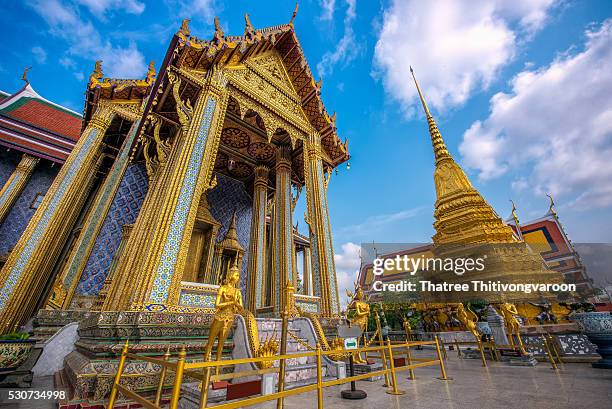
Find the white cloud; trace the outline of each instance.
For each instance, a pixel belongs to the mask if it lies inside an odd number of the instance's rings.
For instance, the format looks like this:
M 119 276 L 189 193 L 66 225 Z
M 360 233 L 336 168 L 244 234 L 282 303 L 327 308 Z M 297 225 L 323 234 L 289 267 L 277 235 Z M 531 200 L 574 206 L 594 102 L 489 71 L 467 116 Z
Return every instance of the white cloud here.
M 461 0 L 428 2 L 416 0 L 405 1 L 393 0 L 391 5 L 384 13 L 382 26 L 375 49 L 375 75 L 382 77 L 386 91 L 399 102 L 408 114 L 412 114 L 412 108 L 417 99 L 416 91 L 409 74 L 409 65 L 413 66 L 417 72 L 419 81 L 425 90 L 430 105 L 438 109 L 461 105 L 478 89 L 485 88 L 495 79 L 500 69 L 515 56 L 518 41 L 522 36 L 526 38 L 542 27 L 555 0 L 520 0 L 510 3 L 500 0 Z
M 124 11 L 131 14 L 140 15 L 145 9 L 145 4 L 136 0 L 78 0 L 78 3 L 84 6 L 93 14 L 100 18 L 104 18 L 107 13 L 115 11 Z
M 332 73 L 335 66 L 340 63 L 347 65 L 359 55 L 361 49 L 360 45 L 356 42 L 355 35 L 352 25 L 356 17 L 356 0 L 346 0 L 347 9 L 344 18 L 344 32 L 343 37 L 337 42 L 335 50 L 326 52 L 323 56 L 321 60 L 317 65 L 317 70 L 319 77 L 323 78 L 327 75 Z
M 362 237 L 366 234 L 374 234 L 386 225 L 400 221 L 412 218 L 420 214 L 426 207 L 418 207 L 416 208 L 412 208 L 399 211 L 395 213 L 375 215 L 367 218 L 362 223 L 349 225 L 338 229 L 338 234 L 344 237 L 355 237 L 357 238 Z
M 612 100 L 609 95 L 612 88 L 612 70 L 608 67 L 612 57 L 612 20 L 607 20 L 600 26 L 586 31 L 586 43 L 582 51 L 562 54 L 549 65 L 536 70 L 524 70 L 511 79 L 511 91 L 507 93 L 498 93 L 490 99 L 490 116 L 482 121 L 477 121 L 466 131 L 459 149 L 466 165 L 479 171 L 479 177 L 483 180 L 495 178 L 511 170 L 524 171 L 531 187 L 537 193 L 549 192 L 556 196 L 565 195 L 570 204 L 578 209 L 612 206 L 612 160 Z
M 321 20 L 332 20 L 334 15 L 335 7 L 335 0 L 320 0 L 319 3 L 322 9 L 322 10 L 321 17 L 320 15 Z
M 30 3 L 31 7 L 46 21 L 50 28 L 50 33 L 55 36 L 64 40 L 68 45 L 67 56 L 59 61 L 68 68 L 74 61 L 74 56 L 93 61 L 100 59 L 104 62 L 103 67 L 106 76 L 125 78 L 137 78 L 143 76 L 147 69 L 147 65 L 142 54 L 132 42 L 126 47 L 115 46 L 108 41 L 104 41 L 91 22 L 80 18 L 79 11 L 75 6 L 65 4 L 58 0 L 35 0 Z
M 338 285 L 338 289 L 341 301 L 341 309 L 344 310 L 350 300 L 347 299 L 346 292 L 345 290 L 354 291 L 354 283 L 357 281 L 360 267 L 360 246 L 352 242 L 348 242 L 341 245 L 341 252 L 334 255 Z
M 37 63 L 41 64 L 45 64 L 47 59 L 47 54 L 45 50 L 39 46 L 36 46 L 31 49 L 33 56 Z

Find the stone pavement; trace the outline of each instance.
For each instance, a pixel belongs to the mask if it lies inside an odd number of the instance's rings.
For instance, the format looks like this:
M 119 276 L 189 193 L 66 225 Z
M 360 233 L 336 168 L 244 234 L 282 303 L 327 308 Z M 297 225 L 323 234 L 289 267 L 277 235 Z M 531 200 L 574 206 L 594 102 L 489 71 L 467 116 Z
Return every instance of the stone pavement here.
M 357 382 L 357 388 L 367 391 L 368 396 L 365 400 L 349 401 L 340 398 L 340 391 L 349 388 L 349 384 L 324 389 L 324 408 L 329 409 L 349 408 L 354 409 L 447 409 L 501 408 L 515 409 L 561 409 L 565 408 L 578 409 L 597 409 L 612 408 L 612 371 L 592 368 L 588 363 L 576 363 L 560 365 L 559 371 L 553 371 L 548 363 L 541 362 L 535 367 L 512 367 L 502 363 L 488 361 L 488 368 L 483 368 L 479 360 L 469 359 L 460 359 L 450 350 L 446 362 L 447 374 L 454 379 L 447 382 L 436 379 L 440 376 L 439 367 L 427 367 L 415 369 L 416 381 L 408 380 L 408 371 L 398 372 L 398 387 L 407 393 L 400 396 L 387 395 L 381 382 Z M 317 407 L 316 392 L 293 396 L 285 399 L 285 409 L 308 409 Z M 276 401 L 251 407 L 271 409 L 276 407 Z M 426 356 L 421 351 L 415 356 Z
M 446 363 L 448 376 L 454 378 L 447 382 L 436 379 L 440 375 L 439 366 L 415 369 L 416 381 L 409 380 L 407 371 L 398 372 L 398 384 L 400 389 L 405 391 L 405 395 L 395 396 L 386 394 L 381 382 L 358 382 L 357 387 L 368 392 L 368 398 L 358 401 L 348 401 L 340 398 L 340 391 L 349 388 L 349 384 L 324 389 L 324 408 L 329 409 L 401 409 L 405 408 L 424 409 L 471 409 L 475 408 L 550 409 L 600 409 L 612 407 L 612 371 L 592 368 L 589 364 L 574 363 L 561 365 L 558 371 L 553 371 L 548 363 L 541 362 L 535 367 L 512 367 L 502 363 L 488 361 L 489 367 L 484 369 L 478 359 L 460 359 L 450 350 Z M 0 409 L 42 409 L 57 407 L 52 401 L 7 402 L 5 391 L 0 392 Z M 308 409 L 317 407 L 316 392 L 292 396 L 285 399 L 285 409 Z M 51 377 L 35 379 L 34 389 L 51 390 L 52 381 Z M 250 407 L 261 409 L 276 409 L 276 401 Z M 415 356 L 432 356 L 431 351 L 415 351 Z

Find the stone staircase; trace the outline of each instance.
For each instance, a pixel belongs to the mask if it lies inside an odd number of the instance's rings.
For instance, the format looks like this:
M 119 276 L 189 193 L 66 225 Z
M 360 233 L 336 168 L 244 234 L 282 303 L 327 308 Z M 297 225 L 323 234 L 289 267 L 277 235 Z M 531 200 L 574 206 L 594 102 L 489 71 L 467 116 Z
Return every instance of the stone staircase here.
M 317 382 L 317 371 L 316 356 L 291 358 L 286 361 L 285 388 L 289 389 Z M 317 341 L 313 326 L 307 318 L 297 318 L 289 321 L 287 330 L 296 337 L 287 336 L 287 354 L 296 354 L 308 351 L 307 345 L 314 347 Z M 276 338 L 280 345 L 282 320 L 270 318 L 258 318 L 257 322 L 260 342 L 262 343 L 267 339 Z M 245 343 L 244 331 L 244 321 L 238 320 L 234 335 L 234 347 L 233 358 L 251 357 L 249 345 Z M 344 363 L 332 361 L 323 356 L 322 375 L 324 379 L 336 379 L 339 374 L 343 378 L 345 373 Z M 255 365 L 240 365 L 235 368 L 235 372 L 255 369 Z M 278 373 L 273 373 L 273 384 L 276 385 L 278 378 Z M 273 365 L 278 368 L 280 361 L 275 361 Z

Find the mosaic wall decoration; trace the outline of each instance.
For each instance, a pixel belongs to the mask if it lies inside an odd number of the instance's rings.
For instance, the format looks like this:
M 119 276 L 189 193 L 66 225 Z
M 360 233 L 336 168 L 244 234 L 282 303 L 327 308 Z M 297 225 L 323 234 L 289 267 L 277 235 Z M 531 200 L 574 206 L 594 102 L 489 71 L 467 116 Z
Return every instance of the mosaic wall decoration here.
M 41 161 L 35 168 L 28 182 L 22 192 L 13 205 L 6 218 L 0 226 L 0 256 L 8 253 L 16 244 L 34 213 L 35 209 L 29 208 L 38 193 L 45 194 L 50 186 L 60 167 L 56 166 L 52 167 L 48 162 Z
M 212 294 L 206 294 L 182 290 L 180 295 L 179 304 L 185 306 L 200 308 L 215 308 L 216 295 Z
M 191 152 L 179 192 L 178 201 L 171 219 L 167 238 L 166 238 L 153 284 L 153 288 L 149 300 L 154 303 L 163 303 L 167 301 L 169 290 L 175 271 L 177 260 L 183 239 L 188 216 L 191 209 L 205 151 L 207 139 L 209 135 L 210 127 L 217 103 L 216 98 L 208 97 L 202 119 L 199 126 L 192 152 Z
M 135 221 L 148 189 L 148 180 L 145 167 L 140 163 L 130 164 L 127 169 L 95 243 L 76 290 L 78 295 L 97 295 L 102 287 L 120 243 L 122 235 L 122 225 L 130 224 Z
M 21 153 L 14 150 L 7 151 L 3 147 L 0 151 L 0 189 L 2 188 L 10 176 L 13 172 L 20 161 L 22 156 Z
M 241 279 L 240 284 L 244 296 L 247 286 L 248 251 L 249 249 L 250 231 L 250 227 L 252 215 L 252 200 L 246 191 L 243 183 L 222 174 L 216 174 L 217 180 L 217 186 L 213 189 L 207 192 L 212 215 L 218 222 L 222 224 L 217 237 L 217 243 L 223 240 L 229 228 L 234 210 L 236 213 L 236 229 L 239 243 L 245 250 L 241 268 Z
M 19 253 L 19 257 L 10 271 L 4 285 L 0 290 L 0 308 L 4 308 L 14 287 L 17 283 L 34 253 L 34 251 L 49 227 L 52 219 L 58 210 L 60 203 L 65 196 L 70 187 L 82 168 L 85 160 L 91 151 L 99 141 L 100 129 L 94 128 L 87 134 L 82 136 L 77 145 L 71 154 L 71 163 L 67 163 L 63 166 L 68 166 L 56 189 L 53 193 L 45 208 L 41 210 L 40 218 L 38 223 L 33 229 L 31 234 L 26 240 L 23 250 Z

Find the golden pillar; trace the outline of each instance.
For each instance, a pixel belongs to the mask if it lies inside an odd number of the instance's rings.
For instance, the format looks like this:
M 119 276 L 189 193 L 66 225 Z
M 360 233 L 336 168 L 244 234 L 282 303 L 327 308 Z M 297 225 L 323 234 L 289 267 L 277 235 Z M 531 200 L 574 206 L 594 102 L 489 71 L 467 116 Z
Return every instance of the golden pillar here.
M 120 290 L 129 294 L 133 294 L 130 305 L 131 309 L 163 309 L 170 305 L 178 305 L 180 286 L 200 196 L 215 183 L 212 172 L 217 151 L 228 97 L 222 77 L 214 74 L 209 76 L 189 116 L 181 118 L 181 133 L 175 142 L 166 165 L 157 171 L 161 173 L 155 185 L 155 192 L 150 192 L 154 205 L 147 209 L 148 216 L 141 211 L 134 227 L 135 232 L 144 228 L 143 223 L 150 222 L 151 228 L 140 243 L 142 263 L 135 269 L 122 269 L 123 276 L 131 275 L 128 287 Z M 175 78 L 170 80 L 175 90 L 175 99 L 180 110 L 183 103 L 178 95 L 178 85 L 181 79 Z
M 47 282 L 55 261 L 91 187 L 92 175 L 96 172 L 104 135 L 114 115 L 110 104 L 100 102 L 96 111 L 48 191 L 10 255 L 0 273 L 0 333 L 10 330 L 17 324 L 22 324 L 32 315 L 44 286 Z
M 249 285 L 248 298 L 248 309 L 255 314 L 256 309 L 264 306 L 265 273 L 266 255 L 266 211 L 268 184 L 268 168 L 264 166 L 256 166 L 255 173 L 252 215 L 250 235 L 249 261 L 248 272 Z
M 279 312 L 283 311 L 286 304 L 284 291 L 288 283 L 295 288 L 296 277 L 294 277 L 293 264 L 293 237 L 292 214 L 291 177 L 291 151 L 289 146 L 279 146 L 276 151 L 276 185 L 273 224 L 274 236 L 273 268 L 272 271 L 273 278 L 272 287 L 274 311 Z
M 72 301 L 73 295 L 106 217 L 129 163 L 130 151 L 140 124 L 140 120 L 136 120 L 132 125 L 108 174 L 105 179 L 99 192 L 96 196 L 95 200 L 83 223 L 83 229 L 71 251 L 67 262 L 62 271 L 58 276 L 54 285 L 54 290 L 48 301 L 47 307 L 67 309 Z
M 310 237 L 312 256 L 312 274 L 314 295 L 321 297 L 321 309 L 320 313 L 324 316 L 330 316 L 339 314 L 339 302 L 331 232 L 322 163 L 320 138 L 318 134 L 311 134 L 305 147 L 305 177 L 307 197 L 308 222 L 310 229 Z
M 26 185 L 39 159 L 24 153 L 22 158 L 13 172 L 0 191 L 0 223 L 5 219 L 14 203 Z

